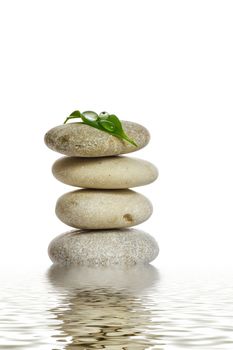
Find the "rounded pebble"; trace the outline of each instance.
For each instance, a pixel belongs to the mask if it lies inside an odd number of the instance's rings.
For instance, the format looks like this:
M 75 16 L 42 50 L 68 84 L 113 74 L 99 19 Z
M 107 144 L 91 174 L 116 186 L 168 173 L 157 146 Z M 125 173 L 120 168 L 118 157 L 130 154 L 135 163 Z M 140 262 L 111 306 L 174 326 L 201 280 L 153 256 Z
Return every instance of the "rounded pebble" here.
M 148 219 L 151 215 L 153 210 L 151 202 L 143 195 L 131 190 L 93 190 L 83 189 L 66 193 L 58 199 L 56 206 L 56 214 L 61 221 L 72 227 L 84 229 L 97 229 L 120 228 L 138 225 Z
M 56 179 L 68 185 L 85 188 L 108 189 L 123 189 L 146 185 L 155 181 L 158 176 L 158 171 L 154 165 L 147 161 L 136 158 L 114 156 L 116 157 L 91 158 L 69 157 L 62 157 L 55 162 L 52 168 L 52 172 Z
M 75 230 L 61 235 L 55 238 L 49 245 L 48 252 L 50 259 L 55 263 L 61 265 L 75 265 L 94 266 L 99 265 L 103 266 L 116 265 L 127 265 L 144 264 L 149 263 L 155 259 L 160 251 L 157 243 L 153 237 L 142 231 L 134 229 L 125 229 L 123 230 L 102 230 L 95 231 Z
M 127 135 L 137 143 L 137 147 L 106 132 L 97 129 L 88 125 L 77 123 L 70 123 L 61 125 L 53 128 L 46 133 L 45 140 L 46 145 L 51 149 L 55 151 L 68 156 L 83 157 L 99 157 L 117 155 L 136 151 L 142 148 L 148 144 L 150 137 L 148 130 L 141 125 L 133 122 L 126 121 L 122 121 L 122 125 Z

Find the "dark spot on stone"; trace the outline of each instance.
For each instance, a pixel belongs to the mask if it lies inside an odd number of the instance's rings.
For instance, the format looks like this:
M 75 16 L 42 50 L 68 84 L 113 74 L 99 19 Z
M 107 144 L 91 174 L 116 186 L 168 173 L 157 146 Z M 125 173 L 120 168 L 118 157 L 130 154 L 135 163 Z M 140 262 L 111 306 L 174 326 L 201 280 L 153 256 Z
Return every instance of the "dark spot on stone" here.
M 132 214 L 128 214 L 128 213 L 123 216 L 123 217 L 125 220 L 126 221 L 130 223 L 134 222 L 133 221 L 133 219 L 131 215 Z
M 67 144 L 69 141 L 69 136 L 65 136 L 67 135 L 59 137 L 59 142 L 62 144 Z

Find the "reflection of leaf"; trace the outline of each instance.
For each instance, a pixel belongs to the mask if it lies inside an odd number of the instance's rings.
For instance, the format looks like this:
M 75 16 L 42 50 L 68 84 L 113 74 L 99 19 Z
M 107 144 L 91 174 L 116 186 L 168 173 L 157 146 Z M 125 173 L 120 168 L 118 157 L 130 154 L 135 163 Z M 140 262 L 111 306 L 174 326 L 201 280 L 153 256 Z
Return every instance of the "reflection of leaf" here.
M 112 114 L 110 116 L 107 112 L 103 112 L 98 115 L 98 114 L 92 111 L 86 111 L 82 113 L 79 112 L 81 111 L 74 111 L 70 116 L 66 118 L 64 124 L 68 122 L 68 120 L 76 118 L 81 118 L 83 122 L 83 123 L 108 133 L 123 140 L 125 140 L 130 143 L 137 147 L 137 145 L 135 141 L 129 138 L 127 134 L 124 131 L 121 122 L 117 116 Z

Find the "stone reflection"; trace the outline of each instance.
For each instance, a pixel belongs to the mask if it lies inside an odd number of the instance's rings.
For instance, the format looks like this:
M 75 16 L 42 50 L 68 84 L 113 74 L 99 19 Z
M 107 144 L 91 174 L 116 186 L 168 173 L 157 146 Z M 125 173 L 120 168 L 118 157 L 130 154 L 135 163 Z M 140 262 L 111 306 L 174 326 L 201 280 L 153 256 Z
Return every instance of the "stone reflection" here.
M 81 267 L 76 269 L 53 266 L 49 269 L 47 276 L 52 285 L 56 288 L 63 297 L 59 306 L 51 311 L 60 322 L 58 329 L 61 337 L 68 339 L 64 349 L 70 350 L 81 349 L 85 350 L 90 349 L 104 349 L 115 350 L 122 349 L 126 350 L 163 349 L 161 338 L 159 335 L 159 325 L 151 319 L 155 317 L 155 305 L 153 300 L 153 309 L 150 308 L 151 300 L 151 296 L 156 288 L 156 283 L 159 278 L 158 272 L 152 265 L 147 266 L 136 266 L 132 268 L 125 269 L 103 268 L 89 268 Z M 57 339 L 59 343 L 59 337 Z

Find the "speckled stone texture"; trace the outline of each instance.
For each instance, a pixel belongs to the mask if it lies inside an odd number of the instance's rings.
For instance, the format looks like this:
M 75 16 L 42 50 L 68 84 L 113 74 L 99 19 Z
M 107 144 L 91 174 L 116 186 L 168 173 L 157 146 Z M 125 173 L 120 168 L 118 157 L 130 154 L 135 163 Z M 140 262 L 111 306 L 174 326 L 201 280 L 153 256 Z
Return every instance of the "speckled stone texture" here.
M 118 155 L 136 151 L 142 148 L 148 144 L 150 137 L 148 130 L 143 126 L 133 122 L 126 121 L 122 121 L 123 128 L 130 138 L 134 139 L 138 146 L 136 147 L 127 142 L 120 139 L 105 132 L 84 124 L 74 123 L 70 123 L 58 126 L 48 131 L 45 136 L 45 144 L 51 149 L 67 156 L 88 157 L 96 157 Z
M 75 265 L 95 266 L 126 265 L 130 266 L 132 265 L 149 263 L 155 259 L 160 251 L 157 243 L 152 236 L 142 231 L 134 229 L 124 229 L 122 230 L 105 230 L 91 231 L 75 230 L 61 235 L 55 238 L 50 244 L 48 250 L 49 256 L 54 263 L 61 265 Z
M 123 189 L 146 185 L 155 181 L 158 176 L 158 171 L 154 165 L 147 161 L 137 158 L 115 156 L 115 157 L 88 158 L 72 157 L 62 157 L 55 162 L 52 168 L 52 172 L 56 179 L 66 184 L 73 186 L 86 188 L 107 189 Z
M 120 228 L 134 226 L 143 222 L 151 216 L 153 210 L 151 202 L 143 195 L 131 190 L 103 190 L 83 189 L 80 190 L 69 192 L 59 198 L 56 205 L 56 213 L 59 219 L 66 224 L 72 227 L 84 229 L 97 229 Z

